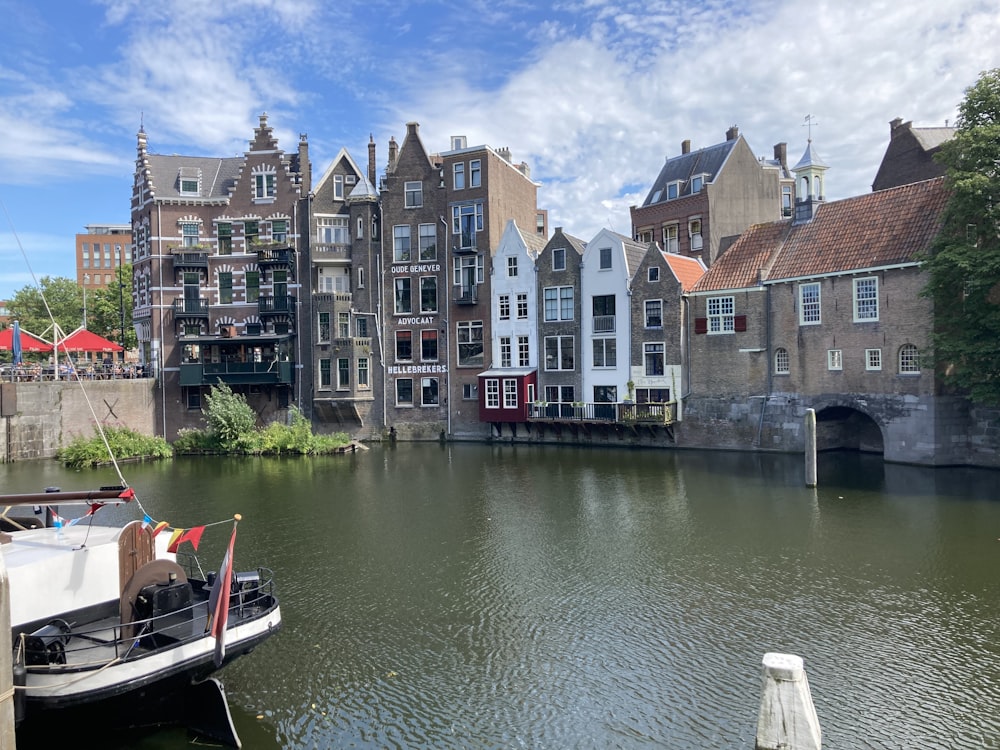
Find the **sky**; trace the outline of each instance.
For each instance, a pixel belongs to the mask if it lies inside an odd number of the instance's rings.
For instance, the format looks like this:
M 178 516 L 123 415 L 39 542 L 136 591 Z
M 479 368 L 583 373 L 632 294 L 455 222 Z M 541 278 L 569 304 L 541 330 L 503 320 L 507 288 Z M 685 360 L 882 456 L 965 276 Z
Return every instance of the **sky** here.
M 468 144 L 510 148 L 514 163 L 527 162 L 551 225 L 587 241 L 604 227 L 630 235 L 629 206 L 641 203 L 665 159 L 679 155 L 683 139 L 695 150 L 723 142 L 728 128 L 736 124 L 754 152 L 770 159 L 775 143 L 786 142 L 790 165 L 798 161 L 811 134 L 814 151 L 829 167 L 825 183 L 828 201 L 869 192 L 896 116 L 919 127 L 953 126 L 965 91 L 985 71 L 1000 65 L 1000 9 L 996 0 L 555 0 L 64 0 L 0 0 L 0 301 L 46 276 L 75 278 L 75 236 L 89 224 L 128 224 L 138 130 L 144 128 L 151 153 L 225 157 L 242 154 L 265 111 L 284 151 L 295 152 L 300 134 L 307 134 L 315 179 L 344 147 L 364 169 L 369 137 L 376 139 L 379 175 L 384 171 L 389 137 L 402 142 L 408 121 L 419 122 L 421 139 L 429 151 L 446 151 L 453 135 L 466 135 Z

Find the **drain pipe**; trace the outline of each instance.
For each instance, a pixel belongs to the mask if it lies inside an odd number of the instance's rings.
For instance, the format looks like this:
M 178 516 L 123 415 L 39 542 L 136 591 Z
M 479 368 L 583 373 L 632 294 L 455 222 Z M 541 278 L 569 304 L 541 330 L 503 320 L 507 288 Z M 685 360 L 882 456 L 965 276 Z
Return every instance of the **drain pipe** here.
M 450 350 L 450 326 L 449 322 L 450 308 L 450 284 L 448 264 L 446 260 L 444 273 L 445 289 L 445 315 L 444 319 L 445 327 L 445 342 L 446 362 L 445 377 L 447 381 L 447 386 L 445 390 L 447 401 L 446 411 L 447 435 L 450 439 L 452 433 L 451 414 L 451 404 L 450 377 L 451 373 Z M 447 246 L 448 224 L 444 216 L 438 216 L 444 227 L 444 245 Z M 446 259 L 449 256 L 445 252 Z

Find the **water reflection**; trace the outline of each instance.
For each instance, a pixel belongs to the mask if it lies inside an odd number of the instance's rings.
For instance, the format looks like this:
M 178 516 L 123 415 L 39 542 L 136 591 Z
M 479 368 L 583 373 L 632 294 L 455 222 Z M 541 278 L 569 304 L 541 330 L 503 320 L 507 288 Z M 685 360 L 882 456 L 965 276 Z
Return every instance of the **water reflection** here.
M 1000 533 L 996 472 L 883 465 L 876 457 L 822 453 L 818 489 L 804 488 L 802 460 L 790 456 L 469 445 L 400 445 L 353 455 L 312 459 L 197 459 L 127 467 L 130 481 L 151 513 L 181 527 L 243 513 L 235 564 L 265 558 L 278 572 L 285 631 L 223 673 L 246 748 L 640 747 L 752 748 L 759 695 L 759 660 L 769 650 L 803 655 L 827 746 L 964 748 L 990 745 L 999 734 L 1000 647 L 995 639 L 1000 603 L 991 566 Z M 84 476 L 47 464 L 0 466 L 4 486 L 26 492 L 45 485 L 77 486 Z M 163 732 L 131 746 L 180 748 L 187 743 L 183 733 Z M 204 537 L 203 558 L 217 561 L 226 540 Z

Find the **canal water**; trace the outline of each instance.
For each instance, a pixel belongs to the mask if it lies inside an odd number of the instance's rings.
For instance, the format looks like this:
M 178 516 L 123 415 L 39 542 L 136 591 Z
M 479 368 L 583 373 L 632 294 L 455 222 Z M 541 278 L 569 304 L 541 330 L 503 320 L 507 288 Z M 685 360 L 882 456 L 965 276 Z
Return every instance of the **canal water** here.
M 244 748 L 753 748 L 761 684 L 761 658 L 770 650 L 803 656 L 826 748 L 1000 748 L 1000 580 L 1000 472 L 894 466 L 858 454 L 820 454 L 820 487 L 804 488 L 801 457 L 723 453 L 450 444 L 398 444 L 346 456 L 278 459 L 186 459 L 122 467 L 149 515 L 184 528 L 241 514 L 235 557 L 237 570 L 263 564 L 275 569 L 285 626 L 281 633 L 221 672 Z M 114 480 L 109 470 L 74 472 L 49 461 L 0 465 L 0 485 L 9 492 L 97 486 Z M 182 749 L 191 742 L 183 730 L 165 730 L 121 741 L 120 747 Z M 226 525 L 206 530 L 199 551 L 205 569 L 217 567 L 229 534 Z

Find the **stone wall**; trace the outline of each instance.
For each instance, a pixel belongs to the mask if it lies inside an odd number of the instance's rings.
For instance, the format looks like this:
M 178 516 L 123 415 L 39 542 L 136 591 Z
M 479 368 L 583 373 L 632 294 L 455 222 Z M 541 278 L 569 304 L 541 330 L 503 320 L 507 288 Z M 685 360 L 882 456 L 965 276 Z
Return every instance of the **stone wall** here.
M 54 457 L 57 451 L 79 436 L 91 437 L 95 430 L 95 420 L 104 426 L 126 427 L 145 435 L 156 435 L 154 399 L 156 391 L 154 379 L 95 381 L 87 384 L 85 390 L 76 382 L 37 382 L 4 384 L 0 413 L 4 414 L 0 431 L 0 461 L 16 461 Z

